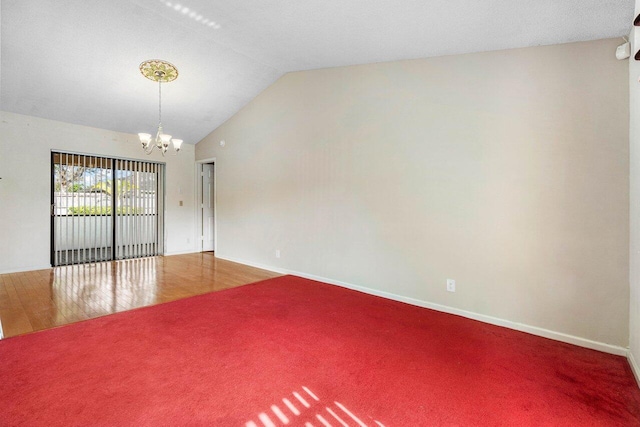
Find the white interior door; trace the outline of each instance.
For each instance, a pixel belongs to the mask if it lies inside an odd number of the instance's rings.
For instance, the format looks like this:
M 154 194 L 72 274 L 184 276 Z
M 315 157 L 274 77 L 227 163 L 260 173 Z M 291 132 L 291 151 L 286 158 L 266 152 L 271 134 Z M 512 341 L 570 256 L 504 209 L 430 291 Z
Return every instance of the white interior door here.
M 203 241 L 202 251 L 215 251 L 215 204 L 214 181 L 214 164 L 203 164 L 202 183 L 202 230 Z

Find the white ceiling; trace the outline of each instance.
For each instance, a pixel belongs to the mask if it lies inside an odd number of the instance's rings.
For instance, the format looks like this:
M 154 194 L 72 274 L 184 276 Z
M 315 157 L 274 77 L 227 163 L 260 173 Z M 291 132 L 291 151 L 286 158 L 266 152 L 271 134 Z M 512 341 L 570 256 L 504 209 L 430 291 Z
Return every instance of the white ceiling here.
M 283 74 L 290 71 L 581 41 L 622 36 L 629 33 L 633 18 L 634 0 L 218 0 L 1 0 L 1 44 L 0 109 L 18 113 L 124 132 L 151 132 L 157 127 L 157 85 L 139 75 L 138 66 L 143 60 L 159 58 L 175 63 L 180 73 L 178 80 L 163 86 L 163 122 L 166 132 L 194 144 L 225 121 Z

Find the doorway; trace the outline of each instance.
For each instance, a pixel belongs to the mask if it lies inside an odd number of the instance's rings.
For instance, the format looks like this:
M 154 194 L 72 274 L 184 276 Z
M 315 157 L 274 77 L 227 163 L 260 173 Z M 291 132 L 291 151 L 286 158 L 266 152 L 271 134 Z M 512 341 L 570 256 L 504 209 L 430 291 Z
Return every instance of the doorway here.
M 216 198 L 215 189 L 215 162 L 205 162 L 199 164 L 199 178 L 198 187 L 199 209 L 198 220 L 200 230 L 201 252 L 215 252 L 216 246 L 216 207 L 215 202 Z

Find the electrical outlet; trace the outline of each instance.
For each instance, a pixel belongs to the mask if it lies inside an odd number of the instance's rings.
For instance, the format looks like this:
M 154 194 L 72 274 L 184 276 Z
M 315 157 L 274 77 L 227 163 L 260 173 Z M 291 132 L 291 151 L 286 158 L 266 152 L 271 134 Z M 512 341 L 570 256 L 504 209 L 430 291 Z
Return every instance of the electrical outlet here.
M 275 253 L 276 258 L 280 258 L 280 251 L 281 250 L 277 249 L 276 248 Z
M 454 292 L 456 291 L 455 286 L 456 288 L 455 280 L 451 279 L 447 279 L 446 283 L 446 287 L 448 292 Z

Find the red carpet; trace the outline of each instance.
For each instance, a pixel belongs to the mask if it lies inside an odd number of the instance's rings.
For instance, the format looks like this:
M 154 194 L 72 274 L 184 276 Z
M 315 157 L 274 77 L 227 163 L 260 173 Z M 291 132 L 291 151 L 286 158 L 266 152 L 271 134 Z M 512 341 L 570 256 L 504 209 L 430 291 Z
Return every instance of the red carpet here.
M 623 426 L 640 425 L 640 393 L 626 359 L 557 342 L 296 277 L 288 276 L 246 286 L 109 316 L 20 337 L 0 341 L 0 425 L 40 426 L 99 425 L 161 426 L 166 425 L 262 427 L 276 425 L 323 426 Z

